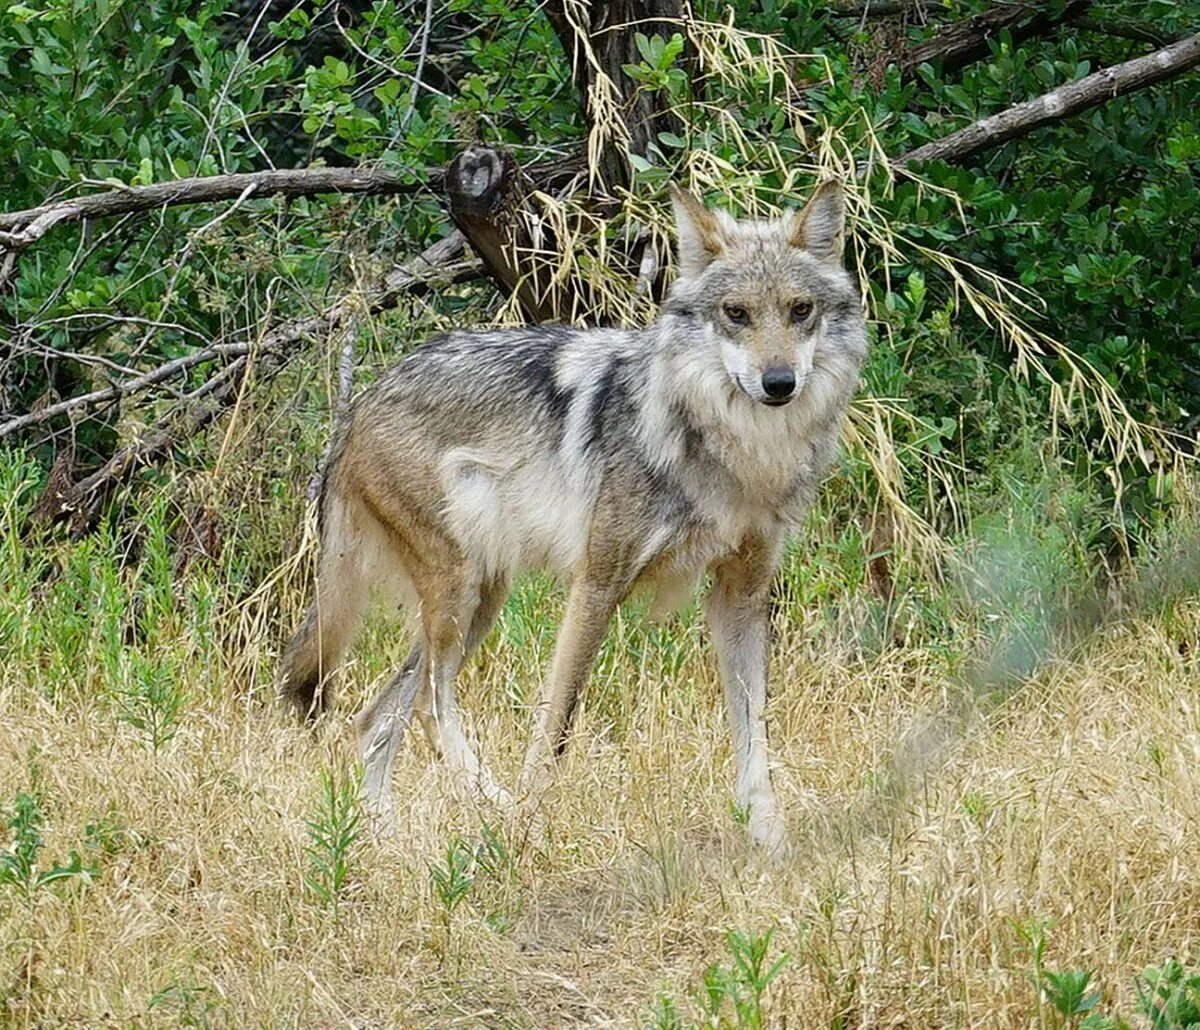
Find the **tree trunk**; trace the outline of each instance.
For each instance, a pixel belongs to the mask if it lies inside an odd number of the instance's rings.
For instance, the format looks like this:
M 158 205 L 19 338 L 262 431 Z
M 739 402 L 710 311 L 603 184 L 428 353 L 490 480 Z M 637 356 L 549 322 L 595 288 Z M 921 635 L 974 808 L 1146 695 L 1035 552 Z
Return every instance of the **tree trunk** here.
M 632 178 L 627 153 L 644 156 L 659 131 L 678 132 L 682 125 L 670 109 L 670 100 L 660 92 L 644 88 L 627 75 L 623 66 L 642 62 L 634 34 L 657 35 L 667 39 L 680 30 L 684 14 L 683 0 L 604 0 L 588 4 L 576 0 L 549 0 L 544 9 L 571 64 L 573 77 L 583 107 L 589 138 L 600 138 L 598 169 L 600 181 L 610 188 L 629 184 Z M 624 123 L 624 131 L 608 124 L 609 120 L 597 103 L 603 91 L 602 78 L 610 80 L 616 91 L 616 105 Z

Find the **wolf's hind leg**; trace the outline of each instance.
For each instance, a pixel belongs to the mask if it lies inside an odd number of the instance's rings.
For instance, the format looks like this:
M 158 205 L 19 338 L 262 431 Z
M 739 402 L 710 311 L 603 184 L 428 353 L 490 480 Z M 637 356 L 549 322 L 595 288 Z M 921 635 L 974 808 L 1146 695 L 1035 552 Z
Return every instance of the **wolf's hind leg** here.
M 478 762 L 458 718 L 451 675 L 440 699 L 431 687 L 435 679 L 441 682 L 442 677 L 426 660 L 427 650 L 419 645 L 413 649 L 400 669 L 380 693 L 356 718 L 355 727 L 365 771 L 363 787 L 364 800 L 369 810 L 381 816 L 390 809 L 392 766 L 404 734 L 415 712 L 420 721 L 431 746 L 455 768 L 466 772 L 470 783 L 486 796 L 502 801 L 507 801 L 507 794 L 495 784 L 488 770 Z M 506 582 L 493 581 L 480 590 L 458 661 L 458 667 L 485 639 L 507 594 Z M 456 661 L 451 647 L 450 662 Z
M 426 678 L 417 696 L 418 711 L 431 738 L 435 733 L 440 752 L 451 768 L 464 779 L 469 788 L 479 796 L 507 806 L 512 802 L 509 793 L 497 784 L 487 766 L 478 759 L 463 728 L 458 708 L 454 683 L 465 660 L 482 642 L 490 630 L 507 595 L 507 581 L 495 579 L 463 591 L 470 600 L 465 604 L 423 605 L 422 615 L 425 643 L 429 659 L 423 671 Z M 446 599 L 454 598 L 453 590 Z
M 389 811 L 391 796 L 390 783 L 393 763 L 404 733 L 412 717 L 419 689 L 423 681 L 421 647 L 413 648 L 401 667 L 374 700 L 359 713 L 354 722 L 360 757 L 364 765 L 363 798 L 368 812 L 375 816 L 383 816 Z

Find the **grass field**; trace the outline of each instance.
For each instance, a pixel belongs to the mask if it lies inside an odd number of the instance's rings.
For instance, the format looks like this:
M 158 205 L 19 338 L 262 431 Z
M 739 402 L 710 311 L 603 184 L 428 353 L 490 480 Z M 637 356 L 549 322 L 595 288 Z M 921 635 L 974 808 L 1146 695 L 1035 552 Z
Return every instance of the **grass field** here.
M 21 538 L 17 531 L 37 488 L 30 467 L 7 458 L 0 467 L 0 812 L 0 1023 L 16 1026 L 833 1026 L 1187 1026 L 1200 1007 L 1200 603 L 1181 590 L 1149 587 L 1083 632 L 1071 591 L 1043 589 L 1070 550 L 1043 506 L 1028 505 L 1032 528 L 1006 525 L 1019 553 L 981 544 L 984 596 L 959 583 L 901 584 L 890 604 L 869 591 L 858 530 L 821 514 L 790 556 L 777 601 L 770 715 L 776 784 L 794 839 L 793 857 L 773 867 L 749 853 L 731 803 L 732 763 L 714 660 L 695 612 L 653 629 L 632 608 L 612 627 L 549 809 L 549 843 L 533 848 L 456 790 L 415 733 L 398 761 L 396 833 L 376 840 L 357 813 L 347 719 L 405 648 L 383 618 L 375 619 L 342 678 L 334 714 L 315 733 L 298 728 L 273 698 L 277 650 L 300 611 L 313 553 L 297 500 L 313 455 L 281 446 L 268 462 L 167 489 L 132 521 L 77 543 Z M 523 584 L 459 687 L 473 733 L 503 782 L 513 784 L 563 599 L 559 587 L 534 579 Z

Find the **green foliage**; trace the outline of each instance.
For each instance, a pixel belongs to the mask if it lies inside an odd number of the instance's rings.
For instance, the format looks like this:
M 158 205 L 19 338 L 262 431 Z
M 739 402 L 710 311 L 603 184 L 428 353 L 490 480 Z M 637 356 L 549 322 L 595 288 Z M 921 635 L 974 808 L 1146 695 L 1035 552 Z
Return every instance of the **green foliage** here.
M 1044 997 L 1059 1015 L 1067 1019 L 1079 1015 L 1085 1015 L 1093 1009 L 1100 1000 L 1099 992 L 1089 992 L 1088 988 L 1094 975 L 1092 971 L 1078 970 L 1066 970 L 1058 972 L 1047 970 L 1041 970 L 1041 989 Z
M 168 658 L 148 658 L 135 653 L 123 655 L 110 682 L 110 690 L 116 704 L 118 718 L 141 732 L 152 750 L 159 751 L 173 738 L 184 716 L 188 695 L 181 681 L 178 666 Z
M 455 911 L 467 897 L 473 884 L 472 870 L 474 863 L 474 852 L 461 841 L 454 841 L 447 846 L 443 862 L 430 867 L 430 880 L 434 893 L 440 904 L 444 919 L 448 924 Z
M 505 840 L 495 827 L 485 823 L 481 828 L 479 839 L 473 842 L 457 837 L 447 845 L 443 861 L 430 865 L 429 880 L 447 926 L 454 912 L 466 901 L 476 887 L 503 885 L 514 873 L 514 859 Z M 500 930 L 507 921 L 499 912 L 489 912 L 487 917 L 490 925 Z
M 216 1017 L 227 1004 L 212 988 L 173 981 L 166 986 L 150 995 L 147 1006 L 150 1011 L 167 1019 L 175 1026 L 207 1028 L 216 1025 L 222 1025 L 222 1020 Z
M 98 873 L 95 865 L 85 866 L 79 851 L 70 850 L 66 864 L 54 864 L 46 867 L 41 857 L 45 842 L 42 834 L 45 818 L 41 800 L 37 793 L 21 792 L 12 801 L 6 821 L 9 840 L 7 847 L 0 848 L 0 886 L 14 890 L 26 903 L 31 902 L 35 894 L 53 885 L 69 881 L 87 882 Z
M 686 1022 L 675 1000 L 668 994 L 660 995 L 650 1015 L 651 1025 L 660 1030 L 681 1030 L 685 1026 L 760 1030 L 768 1025 L 767 990 L 790 960 L 790 954 L 786 952 L 773 960 L 769 959 L 774 930 L 761 934 L 729 928 L 724 939 L 729 956 L 728 964 L 714 963 L 707 968 L 699 985 L 691 989 L 691 998 L 702 1019 L 695 1023 Z
M 1074 1027 L 1080 1030 L 1128 1030 L 1130 1024 L 1118 1015 L 1107 1015 L 1099 1008 L 1102 992 L 1094 989 L 1093 972 L 1079 969 L 1052 970 L 1046 964 L 1049 921 L 1034 919 L 1016 923 L 1014 927 L 1028 952 L 1032 967 L 1029 977 L 1037 990 L 1039 1007 L 1049 1005 L 1049 1025 L 1057 1027 Z M 1200 973 L 1173 958 L 1158 967 L 1147 967 L 1135 981 L 1139 1012 L 1154 1030 L 1183 1030 L 1200 1026 Z
M 1149 1019 L 1153 1030 L 1180 1030 L 1200 1026 L 1200 971 L 1190 970 L 1174 958 L 1159 967 L 1151 967 L 1144 970 L 1138 982 L 1139 1006 L 1141 1013 Z
M 310 894 L 336 915 L 340 904 L 350 887 L 354 852 L 362 834 L 362 812 L 359 798 L 360 778 L 357 772 L 327 768 L 321 771 L 319 797 L 314 814 L 306 823 L 308 839 L 305 852 L 309 860 L 309 871 L 304 883 Z
M 493 826 L 484 823 L 477 841 L 454 837 L 446 846 L 443 859 L 429 865 L 429 885 L 438 904 L 439 930 L 430 943 L 443 961 L 451 956 L 459 963 L 462 957 L 461 947 L 455 947 L 455 913 L 466 903 L 482 917 L 485 925 L 494 933 L 505 934 L 514 924 L 514 903 L 511 895 L 515 870 L 514 858 L 505 839 Z
M 627 64 L 622 67 L 633 81 L 651 90 L 665 90 L 670 95 L 678 97 L 686 95 L 687 85 L 687 73 L 675 66 L 685 47 L 685 41 L 681 33 L 674 33 L 668 41 L 657 35 L 651 36 L 638 32 L 635 36 L 635 44 L 642 59 L 639 64 Z M 667 137 L 668 146 L 678 139 Z
M 439 5 L 427 26 L 422 2 L 360 4 L 352 16 L 318 0 L 262 20 L 231 0 L 78 3 L 74 0 L 36 0 L 0 10 L 0 149 L 15 171 L 6 204 L 22 207 L 86 183 L 148 183 L 189 175 L 319 161 L 383 161 L 416 183 L 475 140 L 508 147 L 526 164 L 577 147 L 585 129 L 569 66 L 547 16 L 503 0 Z M 1200 223 L 1200 126 L 1194 78 L 1134 94 L 986 154 L 971 166 L 921 169 L 933 189 L 902 178 L 886 191 L 872 178 L 873 198 L 902 237 L 1023 283 L 1041 324 L 1074 348 L 1120 395 L 1135 415 L 1157 426 L 1180 429 L 1200 410 L 1200 301 L 1191 278 Z M 1069 24 L 1019 45 L 1002 32 L 985 58 L 951 74 L 927 65 L 905 80 L 897 69 L 865 76 L 880 22 L 836 19 L 816 0 L 699 6 L 698 16 L 761 36 L 740 37 L 747 51 L 719 72 L 697 61 L 684 32 L 634 31 L 629 87 L 656 92 L 673 104 L 683 126 L 659 133 L 636 164 L 635 191 L 656 195 L 694 151 L 706 152 L 729 183 L 768 199 L 782 184 L 772 154 L 798 166 L 811 160 L 816 133 L 833 125 L 846 145 L 897 154 L 977 118 L 1139 52 L 1140 44 Z M 123 367 L 142 368 L 252 325 L 280 301 L 280 287 L 303 303 L 346 274 L 341 237 L 353 231 L 358 248 L 415 250 L 447 230 L 436 198 L 420 195 L 385 206 L 386 217 L 346 226 L 336 197 L 298 201 L 285 210 L 269 199 L 249 199 L 216 228 L 205 209 L 169 209 L 155 225 L 139 219 L 80 248 L 71 229 L 50 234 L 22 258 L 18 293 L 4 302 L 14 323 L 31 325 L 37 346 L 97 356 Z M 919 257 L 866 253 L 873 307 L 881 329 L 866 377 L 874 394 L 897 399 L 906 416 L 890 424 L 906 481 L 916 491 L 926 483 L 929 463 L 952 456 L 969 477 L 984 472 L 1027 419 L 1043 420 L 1049 391 L 1067 374 L 1047 358 L 1044 379 L 1014 380 L 1012 355 L 940 271 Z M 1069 460 L 1103 500 L 1123 508 L 1110 533 L 1137 533 L 1162 504 L 1163 477 L 1139 471 L 1122 494 L 1112 491 L 1094 408 L 1057 429 Z M 46 363 L 36 346 L 0 371 L 10 407 L 80 391 L 104 377 L 96 365 L 70 357 Z M 1096 9 L 1096 19 L 1138 20 L 1166 38 L 1196 24 L 1200 2 L 1110 0 Z M 106 455 L 116 435 L 110 414 L 79 426 L 73 435 L 84 459 Z M 909 43 L 988 5 L 965 0 L 905 29 Z M 806 123 L 780 100 L 794 83 L 803 83 Z M 821 58 L 764 59 L 772 47 Z M 212 368 L 199 365 L 179 385 L 200 383 Z M 926 498 L 923 514 L 939 515 L 937 498 Z

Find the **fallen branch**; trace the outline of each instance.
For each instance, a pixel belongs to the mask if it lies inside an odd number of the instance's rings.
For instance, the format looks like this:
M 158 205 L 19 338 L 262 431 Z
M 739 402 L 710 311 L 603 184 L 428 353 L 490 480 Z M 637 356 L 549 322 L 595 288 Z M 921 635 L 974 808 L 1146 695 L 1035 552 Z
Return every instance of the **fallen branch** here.
M 52 202 L 27 210 L 0 213 L 0 248 L 10 252 L 22 250 L 42 237 L 53 227 L 62 223 L 176 206 L 250 197 L 267 197 L 279 195 L 290 198 L 332 193 L 380 195 L 410 193 L 436 185 L 436 173 L 428 174 L 426 182 L 415 183 L 388 169 L 355 167 L 274 170 L 182 179 L 145 186 L 124 188 Z
M 0 439 L 22 430 L 39 424 L 82 407 L 90 407 L 114 401 L 152 387 L 186 371 L 197 365 L 220 358 L 238 357 L 248 353 L 252 345 L 244 342 L 228 344 L 217 344 L 167 362 L 146 373 L 92 392 L 73 396 L 62 401 L 0 423 Z
M 903 167 L 922 161 L 937 160 L 960 162 L 985 149 L 997 146 L 1112 99 L 1185 73 L 1200 64 L 1200 33 L 1155 52 L 1106 68 L 1033 99 L 1004 110 L 965 127 L 943 138 L 929 142 L 893 160 L 892 165 Z
M 1008 30 L 1014 43 L 1044 35 L 1052 31 L 1065 21 L 1078 17 L 1091 6 L 1092 0 L 1069 0 L 1060 8 L 1053 10 L 1048 4 L 1010 3 L 998 4 L 979 14 L 947 24 L 930 38 L 910 47 L 900 60 L 901 78 L 912 78 L 921 64 L 928 62 L 939 62 L 943 72 L 951 72 L 987 56 L 990 52 L 990 40 L 1003 31 Z
M 220 370 L 176 405 L 169 414 L 138 440 L 116 452 L 104 465 L 84 478 L 63 488 L 47 489 L 38 500 L 33 513 L 35 519 L 50 522 L 69 519 L 71 536 L 78 538 L 93 527 L 104 503 L 116 485 L 156 457 L 167 453 L 178 444 L 192 437 L 211 422 L 236 398 L 249 360 L 248 355 L 243 355 Z
M 156 386 L 210 361 L 236 359 L 248 354 L 258 345 L 248 340 L 210 345 L 167 362 L 139 375 L 84 394 L 80 394 L 0 423 L 0 439 L 83 408 L 91 408 L 118 401 Z M 402 295 L 415 292 L 436 278 L 455 280 L 476 275 L 479 266 L 467 261 L 458 268 L 453 267 L 464 254 L 464 239 L 456 231 L 432 246 L 405 265 L 395 269 L 384 278 L 378 291 L 367 299 L 366 310 L 374 313 L 394 307 Z M 284 323 L 270 335 L 265 347 L 288 345 L 339 324 L 345 319 L 352 305 L 343 300 L 324 315 L 309 316 Z M 71 355 L 78 361 L 83 355 Z

